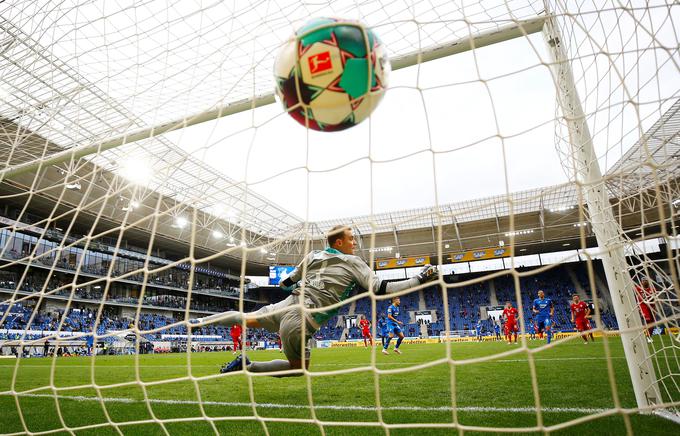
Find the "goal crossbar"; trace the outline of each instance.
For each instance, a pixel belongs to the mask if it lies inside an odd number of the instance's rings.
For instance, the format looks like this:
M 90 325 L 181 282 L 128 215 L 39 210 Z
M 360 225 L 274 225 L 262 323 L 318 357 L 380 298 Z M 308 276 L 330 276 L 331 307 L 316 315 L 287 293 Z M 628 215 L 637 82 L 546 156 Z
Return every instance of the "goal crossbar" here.
M 35 171 L 45 167 L 79 159 L 92 154 L 99 153 L 124 145 L 151 138 L 176 130 L 210 121 L 270 104 L 275 103 L 274 93 L 268 93 L 228 104 L 177 120 L 170 121 L 154 126 L 145 128 L 104 141 L 77 147 L 72 147 L 43 158 L 7 167 L 0 171 L 0 181 L 28 172 Z M 491 30 L 475 33 L 463 38 L 443 44 L 433 46 L 403 55 L 391 59 L 392 70 L 396 70 L 457 54 L 536 33 L 541 31 L 548 16 L 546 15 L 522 20 L 518 20 Z

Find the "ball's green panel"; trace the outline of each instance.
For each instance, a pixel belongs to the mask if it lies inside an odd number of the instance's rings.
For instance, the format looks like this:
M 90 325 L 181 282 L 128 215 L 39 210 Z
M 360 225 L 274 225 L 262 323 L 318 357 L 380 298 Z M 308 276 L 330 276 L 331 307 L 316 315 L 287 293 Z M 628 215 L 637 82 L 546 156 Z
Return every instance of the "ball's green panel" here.
M 338 41 L 338 44 L 341 49 L 348 52 L 357 57 L 366 57 L 366 44 L 362 30 L 356 26 L 338 26 L 333 29 Z
M 367 92 L 368 86 L 368 60 L 364 58 L 359 59 L 348 59 L 345 65 L 343 74 L 339 84 L 353 99 L 359 98 Z
M 308 21 L 297 31 L 297 36 L 301 36 L 310 31 L 310 33 L 301 38 L 302 46 L 308 46 L 316 42 L 331 39 L 331 33 L 333 30 L 332 26 L 327 27 L 314 31 L 315 28 L 336 22 L 335 20 L 328 18 L 319 18 Z

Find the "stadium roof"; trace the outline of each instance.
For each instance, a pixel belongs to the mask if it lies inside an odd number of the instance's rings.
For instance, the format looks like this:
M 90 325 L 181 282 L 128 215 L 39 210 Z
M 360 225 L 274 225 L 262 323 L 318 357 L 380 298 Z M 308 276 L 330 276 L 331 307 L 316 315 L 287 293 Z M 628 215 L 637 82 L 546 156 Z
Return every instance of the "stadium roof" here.
M 1 85 L 7 92 L 0 105 L 3 129 L 2 142 L 8 152 L 5 163 L 7 167 L 40 159 L 86 142 L 97 141 L 112 135 L 118 135 L 145 125 L 143 121 L 107 95 L 105 91 L 59 60 L 36 40 L 9 21 L 2 20 L 0 26 L 5 35 L 0 55 Z M 221 205 L 225 214 L 229 209 L 248 210 L 248 214 L 225 216 L 257 232 L 275 235 L 283 228 L 294 227 L 302 220 L 294 215 L 180 149 L 161 136 L 129 144 L 94 155 L 88 159 L 106 170 L 116 171 L 131 160 L 143 163 L 144 169 L 154 176 L 149 178 L 148 188 L 181 202 L 207 210 L 214 210 L 215 205 Z M 81 162 L 69 162 L 62 167 L 68 172 L 73 172 Z M 24 89 L 21 84 L 33 84 Z M 50 81 L 42 80 L 43 76 L 49 77 Z
M 348 217 L 315 223 L 320 233 L 336 225 L 350 223 L 362 233 L 367 233 L 391 230 L 406 230 L 482 220 L 522 213 L 536 212 L 542 210 L 558 210 L 573 206 L 577 206 L 580 202 L 577 185 L 570 183 L 485 198 L 465 201 L 428 208 L 405 210 L 360 217 Z M 605 174 L 611 198 L 624 198 L 649 188 L 680 177 L 680 100 L 679 98 Z

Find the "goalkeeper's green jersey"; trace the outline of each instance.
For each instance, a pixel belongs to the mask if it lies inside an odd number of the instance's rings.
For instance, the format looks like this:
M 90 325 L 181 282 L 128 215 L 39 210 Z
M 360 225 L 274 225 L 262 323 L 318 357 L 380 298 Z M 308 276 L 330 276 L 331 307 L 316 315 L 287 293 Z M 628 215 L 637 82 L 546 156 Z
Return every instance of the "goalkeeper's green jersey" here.
M 295 285 L 287 287 L 282 283 L 286 280 L 281 280 L 281 286 L 295 295 L 304 295 L 304 303 L 306 308 L 321 308 L 331 306 L 348 298 L 353 289 L 357 286 L 364 290 L 369 290 L 377 294 L 383 294 L 387 292 L 395 292 L 416 286 L 420 283 L 417 277 L 398 282 L 383 282 L 359 256 L 345 254 L 332 248 L 328 248 L 322 251 L 316 250 L 309 253 L 291 273 L 287 278 L 293 281 Z M 317 328 L 337 313 L 338 307 L 330 310 L 310 313 Z

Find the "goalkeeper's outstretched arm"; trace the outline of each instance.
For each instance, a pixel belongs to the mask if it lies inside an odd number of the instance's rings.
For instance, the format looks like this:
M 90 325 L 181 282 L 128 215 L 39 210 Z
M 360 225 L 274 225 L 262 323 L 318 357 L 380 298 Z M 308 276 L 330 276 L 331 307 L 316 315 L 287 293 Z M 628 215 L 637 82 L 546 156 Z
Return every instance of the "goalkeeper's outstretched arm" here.
M 348 256 L 345 260 L 353 278 L 358 285 L 379 295 L 398 292 L 412 288 L 429 281 L 434 280 L 439 276 L 437 268 L 427 264 L 415 277 L 398 281 L 387 281 L 380 279 L 370 267 L 359 257 L 354 255 L 355 241 L 352 230 L 348 226 L 340 225 L 330 230 L 328 237 L 328 245 L 331 249 Z M 290 275 L 279 283 L 283 289 L 292 291 L 302 277 L 303 266 L 305 262 L 311 262 L 313 258 L 313 253 L 309 253 L 306 257 Z
M 358 265 L 356 279 L 359 285 L 365 289 L 371 290 L 377 295 L 381 295 L 399 292 L 412 288 L 424 283 L 438 279 L 438 272 L 437 268 L 431 265 L 425 265 L 421 271 L 413 277 L 396 281 L 388 281 L 380 279 L 370 267 L 364 262 L 357 258 Z

